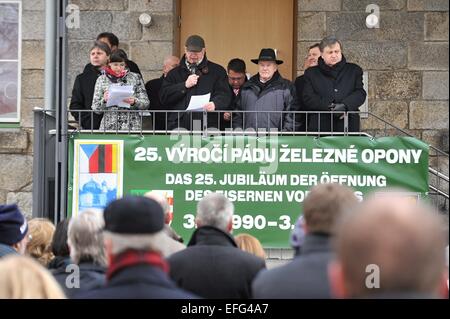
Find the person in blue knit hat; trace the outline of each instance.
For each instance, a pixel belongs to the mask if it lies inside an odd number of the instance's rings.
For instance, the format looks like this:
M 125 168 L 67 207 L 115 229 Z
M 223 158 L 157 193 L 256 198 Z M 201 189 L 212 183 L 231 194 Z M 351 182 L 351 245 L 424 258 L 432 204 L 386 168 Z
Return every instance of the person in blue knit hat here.
M 0 205 L 0 258 L 6 255 L 13 254 L 25 254 L 25 250 L 29 240 L 28 231 L 28 223 L 16 204 L 11 205 Z

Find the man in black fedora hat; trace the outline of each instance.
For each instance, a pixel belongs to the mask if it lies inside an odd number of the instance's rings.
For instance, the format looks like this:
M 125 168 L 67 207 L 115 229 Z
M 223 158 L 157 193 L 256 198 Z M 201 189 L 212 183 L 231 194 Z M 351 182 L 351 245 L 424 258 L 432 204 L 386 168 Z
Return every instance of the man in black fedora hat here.
M 198 35 L 190 35 L 185 42 L 185 53 L 180 62 L 180 65 L 168 73 L 163 82 L 160 93 L 161 102 L 167 110 L 185 111 L 189 104 L 192 96 L 200 95 L 211 94 L 209 103 L 203 105 L 203 110 L 209 112 L 228 109 L 230 102 L 230 90 L 228 86 L 226 70 L 221 66 L 208 60 L 206 56 L 205 40 Z M 173 112 L 168 115 L 168 129 L 182 128 L 191 129 L 193 119 L 201 119 L 202 114 L 187 112 Z M 207 118 L 207 126 L 218 128 L 220 116 L 224 114 L 209 114 Z
M 259 58 L 250 60 L 254 63 L 258 65 L 258 73 L 242 86 L 240 99 L 236 102 L 237 110 L 248 111 L 244 114 L 239 112 L 235 114 L 235 118 L 233 124 L 234 128 L 262 130 L 282 130 L 291 131 L 295 129 L 295 115 L 289 112 L 298 110 L 298 106 L 294 86 L 290 81 L 283 78 L 278 71 L 278 66 L 284 61 L 277 59 L 274 49 L 269 48 L 264 48 L 260 51 Z

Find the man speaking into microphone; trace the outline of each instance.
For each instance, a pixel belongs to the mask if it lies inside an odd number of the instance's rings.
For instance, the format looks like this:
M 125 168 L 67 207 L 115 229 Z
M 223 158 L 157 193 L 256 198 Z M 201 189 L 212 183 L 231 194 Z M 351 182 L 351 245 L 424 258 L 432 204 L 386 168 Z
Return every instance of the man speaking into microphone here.
M 185 53 L 182 58 L 179 66 L 171 70 L 164 79 L 160 93 L 161 102 L 165 109 L 170 110 L 183 111 L 187 109 L 192 96 L 210 94 L 210 101 L 203 106 L 203 110 L 208 112 L 217 111 L 224 111 L 229 109 L 230 101 L 230 93 L 225 69 L 221 66 L 208 60 L 206 56 L 205 42 L 203 38 L 198 35 L 190 35 L 185 42 Z M 202 118 L 202 112 L 172 112 L 168 114 L 168 130 L 183 128 L 190 130 L 192 129 L 192 121 Z M 218 128 L 221 113 L 216 112 L 207 115 L 207 124 L 208 128 Z

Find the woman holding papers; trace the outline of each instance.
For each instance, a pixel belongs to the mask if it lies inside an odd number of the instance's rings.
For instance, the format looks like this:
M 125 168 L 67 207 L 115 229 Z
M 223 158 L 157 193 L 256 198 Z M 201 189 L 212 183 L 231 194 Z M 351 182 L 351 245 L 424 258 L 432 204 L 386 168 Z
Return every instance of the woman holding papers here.
M 129 71 L 126 67 L 126 58 L 119 52 L 114 52 L 111 56 L 107 67 L 104 68 L 104 74 L 98 78 L 95 87 L 92 109 L 100 113 L 104 113 L 100 126 L 100 130 L 115 130 L 132 131 L 141 130 L 141 117 L 140 113 L 134 112 L 112 112 L 109 110 L 141 110 L 148 109 L 149 105 L 149 101 L 141 75 Z

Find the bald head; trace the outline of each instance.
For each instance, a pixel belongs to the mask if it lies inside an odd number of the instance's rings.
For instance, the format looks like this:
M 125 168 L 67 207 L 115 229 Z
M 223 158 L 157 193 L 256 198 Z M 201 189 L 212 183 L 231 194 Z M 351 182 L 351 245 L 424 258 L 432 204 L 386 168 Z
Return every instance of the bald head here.
M 164 59 L 163 66 L 163 72 L 164 76 L 166 76 L 170 70 L 171 70 L 179 65 L 180 61 L 180 60 L 178 57 L 174 56 L 168 56 Z
M 363 297 L 375 293 L 392 292 L 437 293 L 445 274 L 444 252 L 445 240 L 437 213 L 396 192 L 386 196 L 369 198 L 354 211 L 343 218 L 337 228 L 336 249 L 337 261 L 330 268 L 330 274 L 334 292 L 341 297 Z M 379 270 L 379 288 L 367 288 L 367 278 L 371 272 L 366 268 L 370 265 L 376 265 Z

